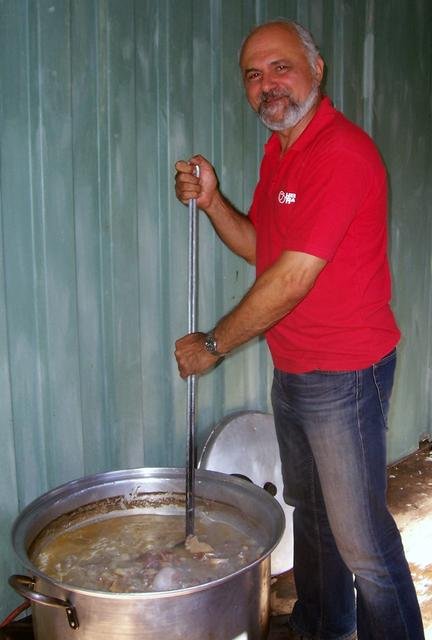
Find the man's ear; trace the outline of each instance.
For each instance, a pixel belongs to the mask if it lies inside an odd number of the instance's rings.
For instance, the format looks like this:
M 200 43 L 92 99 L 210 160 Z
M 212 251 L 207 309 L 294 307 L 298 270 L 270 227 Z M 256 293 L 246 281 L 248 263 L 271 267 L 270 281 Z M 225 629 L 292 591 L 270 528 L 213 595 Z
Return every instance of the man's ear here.
M 325 65 L 324 61 L 320 55 L 318 55 L 317 59 L 314 66 L 315 73 L 315 77 L 318 83 L 321 84 L 323 78 Z

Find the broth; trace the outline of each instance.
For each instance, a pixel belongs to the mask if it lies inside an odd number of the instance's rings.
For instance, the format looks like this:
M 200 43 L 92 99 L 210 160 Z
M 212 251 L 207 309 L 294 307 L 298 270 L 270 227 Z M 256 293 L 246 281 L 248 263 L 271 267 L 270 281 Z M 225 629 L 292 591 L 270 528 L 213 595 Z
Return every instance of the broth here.
M 75 526 L 47 539 L 35 549 L 31 558 L 36 567 L 54 580 L 77 587 L 108 592 L 125 593 L 176 590 L 210 582 L 236 572 L 258 559 L 263 550 L 248 533 L 235 526 L 233 522 L 214 520 L 203 512 L 195 512 L 195 531 L 199 544 L 193 539 L 184 544 L 184 515 L 136 513 L 127 513 L 113 514 Z

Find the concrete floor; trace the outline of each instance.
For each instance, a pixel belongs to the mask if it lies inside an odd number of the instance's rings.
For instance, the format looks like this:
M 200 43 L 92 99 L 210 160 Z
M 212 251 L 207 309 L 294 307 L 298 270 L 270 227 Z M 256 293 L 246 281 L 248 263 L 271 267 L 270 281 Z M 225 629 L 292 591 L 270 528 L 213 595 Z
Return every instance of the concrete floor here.
M 402 535 L 406 556 L 410 565 L 422 613 L 426 640 L 432 640 L 432 446 L 428 441 L 418 451 L 401 462 L 390 467 L 388 473 L 388 502 Z M 296 597 L 292 572 L 290 571 L 272 580 L 271 603 L 273 616 L 282 616 L 290 613 Z M 278 628 L 284 618 L 273 617 L 269 639 L 283 638 Z

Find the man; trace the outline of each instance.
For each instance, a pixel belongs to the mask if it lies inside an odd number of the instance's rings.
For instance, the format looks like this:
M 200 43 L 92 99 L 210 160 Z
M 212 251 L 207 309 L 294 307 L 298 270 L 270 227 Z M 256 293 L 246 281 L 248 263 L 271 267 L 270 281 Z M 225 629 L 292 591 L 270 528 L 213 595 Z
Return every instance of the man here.
M 248 102 L 273 133 L 266 145 L 259 180 L 248 216 L 241 215 L 221 194 L 213 167 L 201 156 L 176 163 L 176 194 L 184 204 L 192 197 L 210 219 L 216 231 L 229 248 L 256 266 L 257 280 L 238 305 L 207 334 L 197 333 L 186 336 L 176 342 L 176 356 L 181 377 L 206 371 L 224 355 L 255 336 L 265 333 L 275 366 L 272 401 L 282 463 L 285 501 L 294 506 L 294 572 L 298 596 L 285 637 L 331 640 L 422 640 L 424 636 L 418 603 L 398 530 L 386 506 L 386 422 L 400 334 L 390 309 L 390 280 L 386 249 L 386 172 L 370 137 L 336 111 L 320 91 L 324 64 L 309 33 L 296 23 L 279 21 L 259 26 L 250 33 L 241 48 L 240 65 Z M 193 164 L 200 165 L 200 179 L 194 177 Z

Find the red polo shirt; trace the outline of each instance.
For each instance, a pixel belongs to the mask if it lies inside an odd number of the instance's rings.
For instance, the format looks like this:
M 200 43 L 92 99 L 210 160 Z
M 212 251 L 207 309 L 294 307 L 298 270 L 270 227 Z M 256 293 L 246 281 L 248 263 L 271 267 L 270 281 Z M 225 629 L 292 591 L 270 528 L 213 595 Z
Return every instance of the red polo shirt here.
M 314 370 L 353 370 L 368 367 L 393 349 L 401 336 L 390 307 L 391 285 L 387 254 L 387 182 L 386 171 L 376 147 L 366 133 L 334 109 L 328 98 L 324 98 L 308 127 L 282 157 L 278 135 L 273 134 L 267 143 L 249 216 L 257 231 L 257 276 L 274 263 L 284 250 L 299 251 L 325 259 L 327 263 L 308 295 L 288 314 L 265 334 L 276 367 L 287 372 L 304 372 Z

